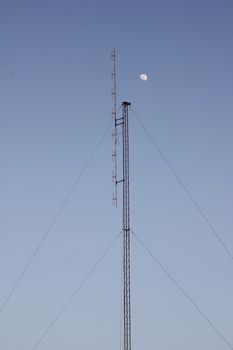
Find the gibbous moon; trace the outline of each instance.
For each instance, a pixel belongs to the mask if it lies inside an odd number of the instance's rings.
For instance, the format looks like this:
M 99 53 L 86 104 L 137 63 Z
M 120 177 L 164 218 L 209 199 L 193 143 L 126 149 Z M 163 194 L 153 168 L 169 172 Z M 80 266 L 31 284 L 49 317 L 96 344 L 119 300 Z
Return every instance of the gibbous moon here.
M 140 78 L 142 81 L 147 81 L 148 80 L 148 76 L 146 74 L 142 74 L 141 73 Z

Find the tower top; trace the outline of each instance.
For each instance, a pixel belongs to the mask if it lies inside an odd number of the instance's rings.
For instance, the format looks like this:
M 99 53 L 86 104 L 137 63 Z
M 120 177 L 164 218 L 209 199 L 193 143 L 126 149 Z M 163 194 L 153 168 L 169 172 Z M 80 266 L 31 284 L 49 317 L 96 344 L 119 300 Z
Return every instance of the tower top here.
M 130 106 L 132 104 L 130 102 L 124 101 L 123 100 L 122 105 L 126 106 Z

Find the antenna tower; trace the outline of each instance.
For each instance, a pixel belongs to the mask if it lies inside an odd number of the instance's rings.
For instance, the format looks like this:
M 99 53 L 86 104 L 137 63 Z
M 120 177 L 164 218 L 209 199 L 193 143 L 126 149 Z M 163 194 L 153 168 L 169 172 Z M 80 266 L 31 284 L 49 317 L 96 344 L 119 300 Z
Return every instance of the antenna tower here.
M 126 101 L 122 103 L 122 130 L 123 152 L 123 273 L 124 289 L 123 294 L 124 304 L 124 350 L 131 350 L 131 313 L 130 290 L 130 211 L 129 188 L 129 141 L 128 118 L 128 106 L 130 106 L 130 103 Z
M 115 48 L 111 55 L 113 62 L 112 75 L 113 85 L 112 92 L 113 104 L 112 115 L 114 124 L 112 133 L 113 141 L 113 149 L 112 156 L 114 163 L 113 176 L 112 176 L 115 187 L 115 192 L 113 196 L 113 203 L 114 201 L 117 207 L 117 185 L 122 182 L 123 184 L 123 216 L 122 220 L 123 228 L 123 309 L 124 331 L 124 350 L 131 350 L 131 303 L 130 280 L 130 208 L 129 185 L 129 139 L 128 116 L 128 107 L 130 106 L 130 102 L 125 101 L 121 103 L 122 115 L 118 119 L 116 112 L 116 55 Z M 118 181 L 117 176 L 117 155 L 118 133 L 119 126 L 121 128 L 122 142 L 122 179 Z

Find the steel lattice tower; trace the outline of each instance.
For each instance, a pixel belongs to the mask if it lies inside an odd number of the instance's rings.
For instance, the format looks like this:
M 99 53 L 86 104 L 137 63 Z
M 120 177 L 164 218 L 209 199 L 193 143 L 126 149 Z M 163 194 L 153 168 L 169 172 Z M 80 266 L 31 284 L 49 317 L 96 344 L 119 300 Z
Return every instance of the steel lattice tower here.
M 130 288 L 130 207 L 129 184 L 129 139 L 128 116 L 128 108 L 131 104 L 125 101 L 121 103 L 122 116 L 118 118 L 116 108 L 117 103 L 116 98 L 116 53 L 114 48 L 111 54 L 113 64 L 112 69 L 112 93 L 113 105 L 112 109 L 113 127 L 112 133 L 113 143 L 112 157 L 113 163 L 113 167 L 112 180 L 114 185 L 113 202 L 117 207 L 118 200 L 117 189 L 119 183 L 123 183 L 123 311 L 124 333 L 124 350 L 131 350 L 131 311 Z M 117 153 L 120 133 L 122 136 L 122 178 L 118 181 L 117 166 Z M 118 132 L 120 127 L 122 129 L 122 133 Z
M 130 102 L 122 102 L 122 124 L 123 156 L 123 283 L 124 287 L 123 294 L 124 320 L 124 350 L 131 350 L 131 311 L 130 288 L 130 208 L 129 185 L 129 141 L 128 118 L 128 106 L 130 106 Z

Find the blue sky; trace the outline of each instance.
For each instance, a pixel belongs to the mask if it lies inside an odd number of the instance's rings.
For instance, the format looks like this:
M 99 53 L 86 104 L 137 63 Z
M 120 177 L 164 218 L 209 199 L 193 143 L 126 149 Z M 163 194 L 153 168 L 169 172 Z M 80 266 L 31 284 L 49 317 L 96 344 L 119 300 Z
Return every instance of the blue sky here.
M 233 253 L 232 226 L 233 191 L 232 187 L 233 73 L 233 1 L 185 0 L 142 1 L 42 1 L 0 1 L 0 134 L 1 184 L 0 304 L 2 304 L 99 140 L 111 120 L 111 69 L 110 52 L 115 47 L 117 51 L 117 71 L 118 105 L 124 100 L 128 100 L 217 231 L 228 248 Z M 232 343 L 233 304 L 232 300 L 233 284 L 232 278 L 233 262 L 222 248 L 131 113 L 130 120 L 131 221 L 133 230 L 137 233 L 224 335 Z M 30 350 L 67 299 L 121 228 L 121 209 L 116 210 L 111 203 L 112 190 L 111 134 L 110 130 L 33 262 L 0 317 L 0 347 L 6 350 Z M 223 342 L 172 284 L 136 241 L 132 240 L 132 349 L 155 348 L 162 350 L 228 349 Z M 121 265 L 121 240 L 119 240 L 74 301 L 40 344 L 39 349 L 103 349 L 120 349 Z M 147 82 L 140 81 L 139 76 L 143 71 L 150 77 Z

